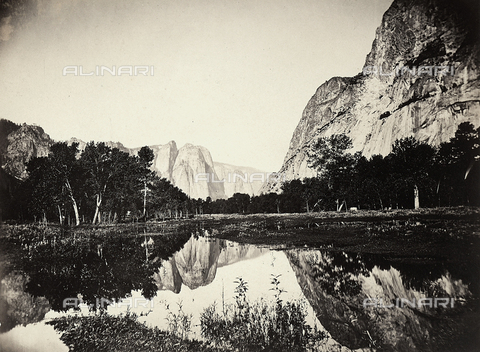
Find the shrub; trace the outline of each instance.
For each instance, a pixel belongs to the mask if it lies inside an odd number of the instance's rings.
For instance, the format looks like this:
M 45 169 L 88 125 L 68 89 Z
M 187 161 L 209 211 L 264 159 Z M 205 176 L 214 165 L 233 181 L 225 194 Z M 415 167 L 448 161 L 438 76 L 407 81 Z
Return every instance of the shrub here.
M 201 335 L 218 347 L 243 351 L 274 350 L 305 351 L 308 345 L 324 339 L 326 335 L 306 323 L 306 307 L 303 301 L 284 302 L 281 298 L 283 291 L 279 286 L 278 276 L 272 276 L 272 283 L 275 294 L 275 303 L 268 303 L 263 300 L 258 300 L 252 303 L 245 297 L 248 290 L 248 283 L 241 278 L 236 279 L 237 286 L 235 292 L 235 303 L 226 307 L 221 313 L 217 312 L 217 308 L 215 304 L 208 307 L 201 313 Z

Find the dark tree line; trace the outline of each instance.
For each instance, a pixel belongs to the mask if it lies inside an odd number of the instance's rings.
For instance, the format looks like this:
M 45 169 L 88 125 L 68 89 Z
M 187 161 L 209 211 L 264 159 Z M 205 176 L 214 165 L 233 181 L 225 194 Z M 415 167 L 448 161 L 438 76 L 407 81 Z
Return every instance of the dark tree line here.
M 167 218 L 185 216 L 196 211 L 198 201 L 192 200 L 183 192 L 165 179 L 158 177 L 150 168 L 155 155 L 149 147 L 142 147 L 137 155 L 131 155 L 116 148 L 112 148 L 104 143 L 89 142 L 81 153 L 78 148 L 78 143 L 68 144 L 63 142 L 52 145 L 48 156 L 32 158 L 27 165 L 28 178 L 13 189 L 11 205 L 14 209 L 13 213 L 17 220 L 52 221 L 71 224 L 113 222 L 152 218 Z
M 207 213 L 249 213 L 304 212 L 328 210 L 345 210 L 352 207 L 364 209 L 407 208 L 469 205 L 476 206 L 480 205 L 480 127 L 476 129 L 471 123 L 466 122 L 459 125 L 454 137 L 450 141 L 435 148 L 412 137 L 397 140 L 392 147 L 392 151 L 388 156 L 375 155 L 368 159 L 359 153 L 351 154 L 346 152 L 352 145 L 351 138 L 342 134 L 316 140 L 309 148 L 309 165 L 317 171 L 317 177 L 292 180 L 283 183 L 281 194 L 265 194 L 253 197 L 243 194 L 236 194 L 229 199 L 206 203 L 203 210 Z
M 131 155 L 101 143 L 90 142 L 81 153 L 77 144 L 57 143 L 52 145 L 48 157 L 34 158 L 27 163 L 28 178 L 19 184 L 2 174 L 0 188 L 2 196 L 2 209 L 9 209 L 10 217 L 23 221 L 34 220 L 52 221 L 71 224 L 127 221 L 137 219 L 161 219 L 187 217 L 193 214 L 232 213 L 283 213 L 331 210 L 345 210 L 352 207 L 360 209 L 408 208 L 467 205 L 480 205 L 480 127 L 476 129 L 470 122 L 461 123 L 452 140 L 436 148 L 410 137 L 395 141 L 392 152 L 386 156 L 375 155 L 368 159 L 359 153 L 351 154 L 346 152 L 353 145 L 349 137 L 340 135 L 317 139 L 311 146 L 308 154 L 310 166 L 318 171 L 316 177 L 283 182 L 280 194 L 273 193 L 254 196 L 237 193 L 228 199 L 191 199 L 167 180 L 159 177 L 150 169 L 154 158 L 153 151 L 147 147 L 141 148 L 137 155 Z

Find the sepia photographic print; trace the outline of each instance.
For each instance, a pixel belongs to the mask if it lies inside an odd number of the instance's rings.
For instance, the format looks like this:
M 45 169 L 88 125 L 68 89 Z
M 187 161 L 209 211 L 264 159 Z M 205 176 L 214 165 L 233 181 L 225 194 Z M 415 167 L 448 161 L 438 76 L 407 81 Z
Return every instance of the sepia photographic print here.
M 0 0 L 0 352 L 281 351 L 480 351 L 480 1 L 473 0 Z

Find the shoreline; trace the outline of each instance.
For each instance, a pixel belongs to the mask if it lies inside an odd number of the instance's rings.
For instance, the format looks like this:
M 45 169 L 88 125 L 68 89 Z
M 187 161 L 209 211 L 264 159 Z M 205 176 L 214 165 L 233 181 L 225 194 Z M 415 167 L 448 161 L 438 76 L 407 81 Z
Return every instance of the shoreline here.
M 44 225 L 38 224 L 23 224 L 15 225 L 3 224 L 0 228 L 0 238 L 9 236 L 15 233 L 28 233 L 31 228 L 40 233 L 45 228 L 48 234 L 66 236 L 152 236 L 187 236 L 191 235 L 211 237 L 241 243 L 267 246 L 276 249 L 300 248 L 304 247 L 371 254 L 379 254 L 391 257 L 416 259 L 423 258 L 440 262 L 445 261 L 461 262 L 467 257 L 472 260 L 480 262 L 480 207 L 456 207 L 454 208 L 430 208 L 413 210 L 372 211 L 303 213 L 287 214 L 223 214 L 203 215 L 190 219 L 176 219 L 159 222 L 108 224 L 93 225 L 83 224 L 77 227 L 60 226 L 59 224 Z

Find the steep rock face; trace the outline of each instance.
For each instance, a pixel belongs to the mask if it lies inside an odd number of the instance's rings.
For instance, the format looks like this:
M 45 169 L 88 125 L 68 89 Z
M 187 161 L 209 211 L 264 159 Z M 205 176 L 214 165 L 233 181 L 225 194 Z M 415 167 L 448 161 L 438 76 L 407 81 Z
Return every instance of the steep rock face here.
M 223 183 L 226 197 L 231 197 L 236 193 L 241 193 L 248 194 L 251 196 L 258 195 L 263 184 L 267 177 L 265 173 L 256 169 L 248 167 L 240 167 L 224 163 L 214 162 L 215 170 L 218 176 L 219 180 L 226 180 Z
M 19 181 L 15 178 L 7 173 L 0 167 L 0 224 L 3 218 L 9 218 L 13 216 L 14 210 L 12 210 L 14 189 L 18 186 Z
M 193 290 L 201 286 L 205 286 L 212 282 L 215 277 L 217 268 L 217 264 L 221 249 L 217 240 L 210 240 L 207 238 L 203 238 L 195 239 L 193 236 L 184 246 L 182 250 L 174 254 L 175 264 L 184 284 Z
M 172 179 L 174 184 L 181 189 L 185 191 L 192 198 L 205 198 L 209 196 L 213 199 L 223 198 L 225 194 L 223 183 L 213 181 L 218 179 L 214 169 L 213 161 L 209 152 L 206 148 L 199 146 L 194 146 L 190 144 L 185 144 L 178 152 L 172 172 Z
M 178 153 L 178 149 L 175 141 L 171 141 L 164 145 L 152 145 L 148 147 L 153 150 L 154 154 L 154 159 L 152 165 L 152 170 L 156 172 L 158 176 L 168 179 L 170 181 L 172 181 L 172 175 L 173 169 Z M 141 147 L 133 148 L 127 148 L 121 145 L 125 149 L 120 149 L 132 155 L 137 155 Z
M 73 144 L 74 143 L 78 143 L 78 149 L 81 151 L 83 151 L 85 148 L 87 144 L 87 143 L 77 138 L 73 137 L 67 141 L 67 143 L 69 146 Z
M 19 129 L 9 134 L 7 138 L 8 144 L 6 155 L 3 157 L 4 161 L 3 169 L 11 175 L 23 180 L 27 177 L 26 164 L 32 157 L 43 157 L 48 155 L 50 146 L 55 142 L 44 131 L 41 127 L 23 124 Z
M 137 154 L 137 153 L 140 149 L 141 148 L 129 149 L 131 148 L 126 148 L 122 143 L 118 142 L 107 141 L 109 142 L 104 142 L 105 145 L 111 148 L 115 148 L 120 150 L 121 151 L 128 153 L 131 155 Z M 78 147 L 79 151 L 83 151 L 86 147 L 87 143 L 77 138 L 73 137 L 67 141 L 68 146 L 74 143 L 78 143 Z
M 182 278 L 180 274 L 176 265 L 175 259 L 173 256 L 170 260 L 162 262 L 162 265 L 157 272 L 153 276 L 155 282 L 159 290 L 169 290 L 175 293 L 179 293 L 181 291 L 182 283 Z
M 30 294 L 26 292 L 25 288 L 29 280 L 24 274 L 14 271 L 0 278 L 0 333 L 5 332 L 20 324 L 25 325 L 38 322 L 44 319 L 45 315 L 51 308 L 48 300 L 44 297 L 34 297 Z
M 6 156 L 6 152 L 8 147 L 8 135 L 13 132 L 19 129 L 21 126 L 10 121 L 5 119 L 0 119 L 0 166 L 3 166 L 5 161 L 4 158 Z
M 391 147 L 395 140 L 411 136 L 435 146 L 450 140 L 460 123 L 470 121 L 477 127 L 480 123 L 480 52 L 478 40 L 478 3 L 471 1 L 450 2 L 442 0 L 421 0 L 413 2 L 405 0 L 395 0 L 383 16 L 381 26 L 377 29 L 371 52 L 367 56 L 363 72 L 352 78 L 335 77 L 322 84 L 308 103 L 295 130 L 281 170 L 287 179 L 310 177 L 315 174 L 308 166 L 307 150 L 312 142 L 318 138 L 343 133 L 352 138 L 353 146 L 351 152 L 360 151 L 367 157 L 377 154 L 386 155 L 391 151 Z M 261 190 L 265 192 L 279 189 L 279 183 L 270 183 Z
M 172 180 L 172 174 L 176 158 L 178 154 L 178 150 L 175 141 L 171 141 L 165 145 L 160 145 L 152 146 L 155 156 L 153 163 L 153 168 L 157 173 L 161 177 L 168 178 L 166 179 Z

